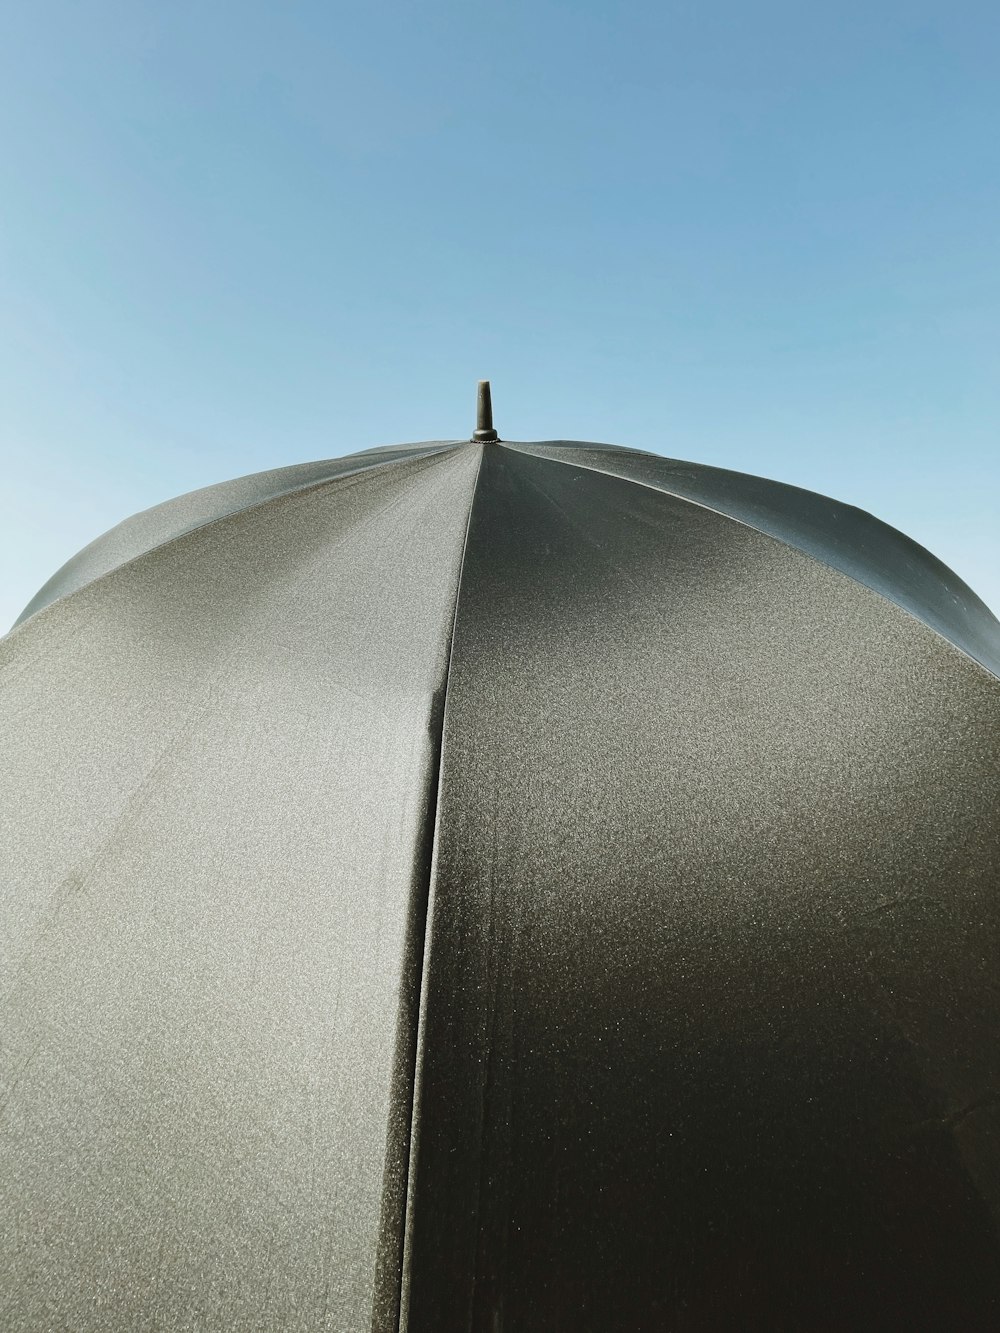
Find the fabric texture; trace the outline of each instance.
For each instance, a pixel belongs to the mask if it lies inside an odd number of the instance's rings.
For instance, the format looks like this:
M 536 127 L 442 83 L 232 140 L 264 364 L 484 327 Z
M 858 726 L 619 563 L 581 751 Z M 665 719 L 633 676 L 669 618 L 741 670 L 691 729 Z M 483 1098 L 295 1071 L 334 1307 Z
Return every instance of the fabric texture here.
M 1000 963 L 1000 627 L 976 596 L 930 554 L 861 511 L 775 483 L 589 443 L 473 444 L 444 440 L 261 474 L 185 496 L 118 526 L 53 578 L 0 646 L 0 868 L 0 1329 L 105 1333 L 133 1330 L 742 1330 L 991 1329 L 1000 1325 Z
M 995 678 L 898 605 L 791 546 L 697 504 L 587 468 L 498 449 L 483 464 L 464 562 L 446 703 L 408 1234 L 408 1310 L 412 1329 L 992 1329 L 1000 1319 L 1000 1162 L 996 1095 L 1000 1085 L 1000 690 Z

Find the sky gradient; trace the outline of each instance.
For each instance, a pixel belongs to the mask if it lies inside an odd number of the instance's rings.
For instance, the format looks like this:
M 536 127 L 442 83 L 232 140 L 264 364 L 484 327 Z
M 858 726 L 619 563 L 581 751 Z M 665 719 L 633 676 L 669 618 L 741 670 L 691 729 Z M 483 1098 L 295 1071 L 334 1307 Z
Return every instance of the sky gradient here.
M 866 508 L 930 548 L 1000 611 L 1000 7 L 984 3 L 630 3 L 257 3 L 35 0 L 0 12 L 0 350 L 0 631 L 65 559 L 123 517 L 178 493 L 241 474 L 392 442 L 466 436 L 472 430 L 476 379 L 491 378 L 497 427 L 504 438 L 601 440 L 777 478 Z

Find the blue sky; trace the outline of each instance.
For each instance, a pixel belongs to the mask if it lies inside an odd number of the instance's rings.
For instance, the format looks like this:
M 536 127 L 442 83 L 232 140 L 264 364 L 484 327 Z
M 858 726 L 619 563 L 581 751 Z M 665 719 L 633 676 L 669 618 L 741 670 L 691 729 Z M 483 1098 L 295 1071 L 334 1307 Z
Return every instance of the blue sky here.
M 776 3 L 760 0 L 393 3 L 35 0 L 0 10 L 0 449 L 7 483 L 0 495 L 0 627 L 8 626 L 39 585 L 78 548 L 129 513 L 200 485 L 257 470 L 391 442 L 462 436 L 471 430 L 476 379 L 492 378 L 498 428 L 509 439 L 599 439 L 779 478 L 865 507 L 930 547 L 1000 611 L 1000 7 L 992 3 Z

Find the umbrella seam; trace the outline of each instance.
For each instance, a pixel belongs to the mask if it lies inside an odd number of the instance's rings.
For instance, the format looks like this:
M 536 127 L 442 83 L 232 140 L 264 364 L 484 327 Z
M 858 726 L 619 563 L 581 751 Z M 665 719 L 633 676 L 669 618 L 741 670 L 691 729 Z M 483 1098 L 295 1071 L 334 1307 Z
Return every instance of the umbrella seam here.
M 441 781 L 443 771 L 449 683 L 471 525 L 479 489 L 485 446 L 481 445 L 480 457 L 472 492 L 459 561 L 453 612 L 441 688 L 440 719 L 436 740 L 436 764 L 429 784 L 426 819 L 431 835 L 431 851 L 423 905 L 416 1001 L 416 1019 L 413 1062 L 409 1084 L 409 1125 L 405 1148 L 405 1183 L 401 1223 L 400 1256 L 396 1309 L 396 1330 L 404 1330 L 408 1324 L 410 1299 L 411 1232 L 414 1218 L 415 1166 L 419 1144 L 419 1114 L 424 1056 L 423 1035 L 425 1024 L 427 984 L 431 962 L 433 913 L 439 845 L 439 820 Z

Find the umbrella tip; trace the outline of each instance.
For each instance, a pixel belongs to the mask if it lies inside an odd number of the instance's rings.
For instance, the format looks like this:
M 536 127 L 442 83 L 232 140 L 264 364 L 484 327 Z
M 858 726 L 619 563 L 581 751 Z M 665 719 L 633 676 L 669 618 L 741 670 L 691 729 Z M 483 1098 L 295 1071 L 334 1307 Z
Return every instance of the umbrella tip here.
M 493 425 L 490 383 L 487 379 L 478 382 L 476 428 L 471 439 L 476 442 L 496 442 L 499 437 Z

